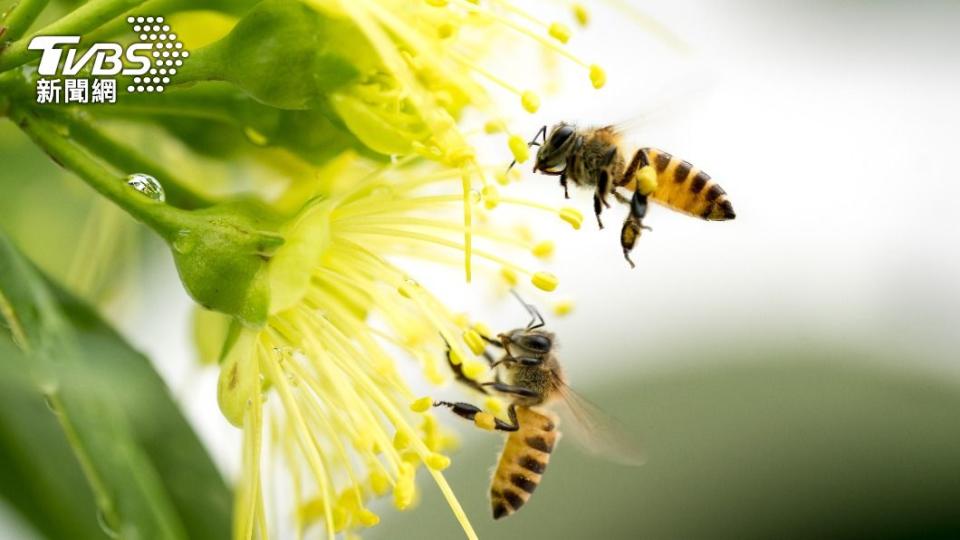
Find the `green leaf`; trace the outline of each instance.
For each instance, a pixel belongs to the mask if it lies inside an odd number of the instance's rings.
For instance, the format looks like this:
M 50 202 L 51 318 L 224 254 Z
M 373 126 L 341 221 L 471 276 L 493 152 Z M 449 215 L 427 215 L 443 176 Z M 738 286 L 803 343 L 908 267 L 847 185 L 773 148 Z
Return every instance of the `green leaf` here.
M 106 528 L 125 538 L 227 538 L 230 530 L 230 494 L 210 459 L 176 407 L 164 385 L 145 357 L 134 351 L 90 309 L 51 284 L 0 233 L 0 313 L 6 332 L 0 332 L 0 456 L 5 464 L 0 470 L 0 494 L 42 533 L 51 538 L 86 538 L 103 536 Z

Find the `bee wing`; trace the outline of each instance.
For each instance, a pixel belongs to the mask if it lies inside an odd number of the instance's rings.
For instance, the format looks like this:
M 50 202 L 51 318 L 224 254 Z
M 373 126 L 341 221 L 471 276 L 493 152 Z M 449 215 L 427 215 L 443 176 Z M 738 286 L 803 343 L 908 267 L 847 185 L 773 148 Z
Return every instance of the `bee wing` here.
M 643 464 L 646 460 L 638 444 L 634 442 L 619 422 L 605 413 L 598 407 L 590 402 L 564 383 L 559 383 L 557 395 L 562 406 L 559 410 L 565 421 L 563 430 L 570 432 L 581 447 L 590 453 L 624 465 L 637 466 Z
M 710 92 L 713 86 L 708 76 L 698 72 L 685 74 L 670 79 L 669 84 L 659 89 L 653 90 L 645 97 L 640 99 L 645 104 L 626 119 L 612 124 L 607 127 L 621 134 L 627 134 L 633 137 L 648 138 L 656 132 L 658 126 L 667 126 L 679 117 L 687 114 L 691 103 L 702 101 Z

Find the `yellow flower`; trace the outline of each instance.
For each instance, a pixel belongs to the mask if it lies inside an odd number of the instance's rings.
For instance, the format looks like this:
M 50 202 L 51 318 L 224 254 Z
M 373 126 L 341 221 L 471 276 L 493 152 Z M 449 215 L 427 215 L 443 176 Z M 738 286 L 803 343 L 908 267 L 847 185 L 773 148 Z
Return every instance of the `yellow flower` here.
M 416 470 L 424 464 L 470 537 L 474 536 L 471 526 L 440 471 L 449 465 L 448 451 L 452 439 L 431 414 L 429 397 L 415 396 L 397 369 L 398 355 L 416 361 L 428 381 L 440 383 L 450 379 L 445 357 L 445 342 L 450 344 L 454 361 L 464 363 L 466 375 L 479 378 L 487 368 L 477 357 L 483 348 L 480 332 L 489 332 L 483 324 L 473 325 L 448 309 L 397 262 L 406 259 L 455 264 L 463 250 L 458 170 L 398 165 L 382 167 L 360 179 L 344 181 L 351 174 L 340 168 L 332 193 L 309 204 L 283 233 L 286 241 L 270 262 L 271 313 L 264 328 L 233 327 L 221 366 L 219 401 L 226 418 L 244 429 L 244 475 L 238 491 L 237 538 L 250 538 L 254 531 L 267 526 L 262 499 L 267 490 L 265 456 L 285 462 L 293 486 L 298 528 L 321 525 L 329 535 L 372 525 L 379 521 L 367 505 L 371 498 L 393 493 L 394 506 L 404 510 L 416 499 Z M 513 235 L 490 219 L 484 226 L 476 225 L 478 272 L 496 278 L 503 267 L 547 291 L 556 286 L 556 279 L 546 272 L 528 269 L 521 261 L 535 261 L 538 242 Z M 560 218 L 561 210 L 521 199 L 503 198 L 500 205 L 541 210 Z M 367 163 L 358 160 L 352 170 L 363 169 Z M 479 197 L 470 204 L 483 205 Z
M 584 218 L 579 211 L 510 196 L 505 163 L 482 167 L 457 121 L 467 106 L 483 114 L 486 135 L 502 137 L 518 162 L 529 156 L 526 140 L 511 132 L 486 92 L 486 84 L 494 84 L 518 96 L 517 106 L 534 113 L 541 104 L 537 93 L 505 80 L 483 64 L 483 56 L 502 31 L 571 60 L 597 89 L 607 80 L 603 70 L 576 57 L 561 45 L 570 38 L 570 28 L 560 22 L 545 23 L 506 0 L 489 3 L 462 0 L 304 0 L 321 13 L 348 19 L 362 34 L 361 52 L 375 51 L 376 61 L 363 60 L 376 68 L 329 96 L 330 107 L 365 147 L 392 157 L 391 165 L 377 166 L 344 153 L 322 172 L 315 200 L 303 205 L 303 187 L 295 187 L 277 201 L 278 209 L 302 208 L 281 232 L 285 243 L 273 253 L 269 264 L 270 314 L 262 328 L 232 324 L 220 362 L 219 403 L 225 417 L 244 431 L 242 479 L 236 491 L 235 538 L 267 537 L 275 521 L 293 518 L 297 535 L 315 526 L 331 537 L 376 525 L 380 518 L 369 508 L 371 499 L 390 496 L 397 509 L 408 509 L 417 499 L 416 474 L 422 467 L 438 486 L 469 538 L 477 537 L 441 471 L 451 465 L 447 453 L 455 442 L 433 415 L 431 396 L 415 395 L 398 371 L 398 361 L 416 361 L 425 379 L 437 385 L 451 379 L 444 352 L 470 378 L 484 377 L 488 365 L 477 358 L 490 331 L 483 325 L 451 311 L 407 270 L 409 261 L 454 265 L 464 262 L 468 282 L 476 258 L 478 274 L 514 286 L 533 286 L 549 293 L 559 286 L 556 275 L 526 265 L 553 254 L 553 242 L 502 227 L 493 215 L 505 207 L 549 214 L 578 230 Z M 293 489 L 293 511 L 268 516 L 264 498 L 287 485 Z M 502 406 L 491 398 L 476 425 L 488 429 Z M 287 479 L 263 473 L 276 461 L 285 465 Z M 496 177 L 504 192 L 487 181 Z M 433 166 L 416 161 L 428 157 Z

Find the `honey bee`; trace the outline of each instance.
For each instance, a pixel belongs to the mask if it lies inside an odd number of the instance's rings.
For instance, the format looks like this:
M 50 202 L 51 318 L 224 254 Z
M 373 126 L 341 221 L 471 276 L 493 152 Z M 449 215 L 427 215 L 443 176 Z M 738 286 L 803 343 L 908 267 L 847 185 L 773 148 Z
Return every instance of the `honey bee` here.
M 478 382 L 464 376 L 461 365 L 453 364 L 447 344 L 447 361 L 459 381 L 482 393 L 506 396 L 511 402 L 507 411 L 509 422 L 493 417 L 493 429 L 509 433 L 492 478 L 489 492 L 493 518 L 498 519 L 511 515 L 528 502 L 541 480 L 560 435 L 557 415 L 541 406 L 549 402 L 556 402 L 564 405 L 577 440 L 588 450 L 628 465 L 640 465 L 644 460 L 636 447 L 611 420 L 569 387 L 556 355 L 556 339 L 554 333 L 546 330 L 540 312 L 516 296 L 531 316 L 531 321 L 526 327 L 499 334 L 497 340 L 483 336 L 489 344 L 503 350 L 503 356 L 496 361 L 488 351 L 484 353 L 495 375 L 493 381 Z M 438 401 L 433 406 L 450 408 L 457 415 L 473 421 L 484 411 L 471 403 Z
M 545 175 L 558 176 L 566 198 L 569 198 L 568 180 L 579 186 L 594 187 L 594 209 L 599 227 L 603 228 L 601 213 L 604 207 L 610 207 L 606 197 L 611 194 L 620 202 L 629 205 L 630 211 L 623 224 L 620 237 L 624 256 L 631 267 L 635 267 L 629 255 L 643 229 L 651 230 L 641 222 L 646 215 L 649 198 L 671 209 L 710 221 L 722 221 L 735 219 L 735 213 L 725 191 L 707 174 L 689 163 L 655 148 L 642 148 L 636 151 L 628 162 L 626 158 L 630 155 L 616 126 L 593 128 L 578 128 L 571 124 L 561 122 L 553 126 L 548 133 L 545 125 L 527 145 L 539 147 L 533 170 Z

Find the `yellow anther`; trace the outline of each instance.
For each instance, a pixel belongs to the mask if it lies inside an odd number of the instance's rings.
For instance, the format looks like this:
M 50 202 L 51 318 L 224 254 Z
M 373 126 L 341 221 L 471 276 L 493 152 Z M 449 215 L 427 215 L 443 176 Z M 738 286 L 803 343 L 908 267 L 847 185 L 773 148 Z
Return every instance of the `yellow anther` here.
M 474 422 L 476 426 L 486 430 L 490 431 L 494 430 L 496 425 L 495 418 L 493 415 L 487 412 L 478 412 L 474 418 Z
M 446 381 L 446 376 L 438 370 L 436 365 L 432 363 L 427 363 L 425 370 L 425 374 L 429 383 L 436 385 L 440 385 Z
M 464 363 L 463 368 L 463 372 L 465 376 L 473 380 L 476 380 L 488 370 L 488 363 L 477 361 L 469 361 Z
M 484 408 L 492 412 L 492 414 L 500 414 L 504 409 L 502 402 L 498 399 L 494 397 L 489 397 L 485 400 L 485 404 Z
M 511 135 L 508 140 L 508 145 L 516 161 L 520 163 L 526 162 L 529 157 L 529 148 L 526 141 L 518 135 Z
M 362 505 L 362 501 L 359 494 L 356 490 L 348 488 L 343 491 L 339 496 L 336 504 L 351 513 L 360 509 Z
M 541 271 L 534 274 L 531 279 L 531 283 L 539 289 L 549 292 L 555 290 L 559 283 L 558 277 L 550 273 Z
M 505 281 L 511 286 L 515 286 L 518 282 L 518 277 L 516 271 L 511 268 L 507 267 L 502 267 L 500 272 Z
M 369 485 L 374 494 L 378 496 L 384 496 L 389 490 L 391 485 L 388 476 L 380 471 L 373 471 L 368 478 Z
M 540 242 L 533 246 L 532 251 L 533 255 L 539 258 L 545 258 L 549 257 L 553 254 L 555 247 L 554 241 L 549 240 L 545 240 Z
M 549 28 L 549 33 L 551 37 L 565 44 L 569 41 L 571 34 L 570 28 L 560 22 L 553 22 Z
M 464 312 L 460 312 L 453 315 L 452 319 L 455 325 L 460 328 L 467 328 L 470 323 L 468 314 Z
M 454 25 L 447 22 L 443 22 L 445 23 L 441 23 L 437 30 L 438 37 L 441 39 L 445 39 L 449 38 L 454 35 L 456 31 L 456 27 Z
M 448 0 L 426 0 L 426 3 L 431 6 L 438 7 L 446 7 L 448 4 Z
M 394 448 L 398 450 L 402 450 L 410 446 L 412 437 L 411 438 L 411 434 L 406 431 L 401 429 L 396 432 L 393 440 L 393 444 Z
M 567 315 L 573 311 L 574 305 L 573 301 L 568 299 L 564 299 L 554 303 L 553 307 L 553 311 L 556 315 L 561 316 Z
M 415 400 L 410 406 L 410 407 L 413 412 L 421 413 L 425 412 L 431 408 L 433 403 L 432 398 L 428 396 L 424 396 Z
M 419 466 L 420 462 L 420 456 L 416 451 L 412 450 L 406 450 L 401 453 L 401 460 L 415 467 Z
M 415 470 L 413 466 L 405 462 L 399 464 L 400 470 L 398 480 L 393 492 L 394 505 L 401 510 L 408 508 L 413 501 L 415 494 L 415 489 L 414 476 Z
M 497 188 L 493 185 L 488 185 L 483 188 L 481 192 L 485 205 L 488 210 L 492 210 L 499 204 L 500 198 Z
M 451 348 L 449 352 L 450 356 L 450 362 L 454 365 L 459 365 L 463 364 L 464 360 L 462 355 L 457 348 Z
M 641 168 L 637 175 L 637 190 L 643 195 L 647 195 L 656 191 L 658 185 L 656 172 L 653 166 L 648 165 Z
M 566 207 L 559 210 L 559 217 L 571 225 L 574 229 L 579 230 L 583 221 L 583 217 L 582 213 L 575 209 L 570 207 Z
M 580 26 L 586 26 L 589 22 L 589 13 L 585 6 L 579 3 L 573 4 L 574 16 Z
M 527 112 L 532 113 L 536 113 L 540 106 L 540 100 L 539 96 L 535 93 L 529 90 L 523 92 L 521 97 L 521 101 L 524 108 Z
M 595 89 L 599 89 L 605 85 L 606 79 L 606 75 L 604 70 L 598 65 L 595 64 L 590 66 L 590 79 Z
M 444 470 L 449 467 L 451 461 L 449 457 L 438 453 L 433 453 L 426 457 L 425 462 L 428 467 L 433 470 L 440 471 Z
M 480 355 L 484 350 L 486 345 L 479 333 L 472 329 L 464 330 L 463 337 L 464 341 L 475 355 Z
M 493 335 L 489 327 L 485 324 L 481 322 L 477 322 L 473 324 L 473 328 L 476 332 L 482 336 L 486 336 L 489 337 Z
M 505 130 L 505 126 L 502 120 L 489 120 L 484 125 L 484 132 L 487 134 L 494 134 L 499 133 Z
M 495 176 L 497 183 L 503 186 L 509 185 L 510 180 L 510 175 L 506 172 L 498 172 Z
M 358 522 L 365 527 L 371 527 L 375 526 L 379 524 L 380 520 L 379 516 L 368 509 L 362 508 L 356 513 L 356 517 Z

